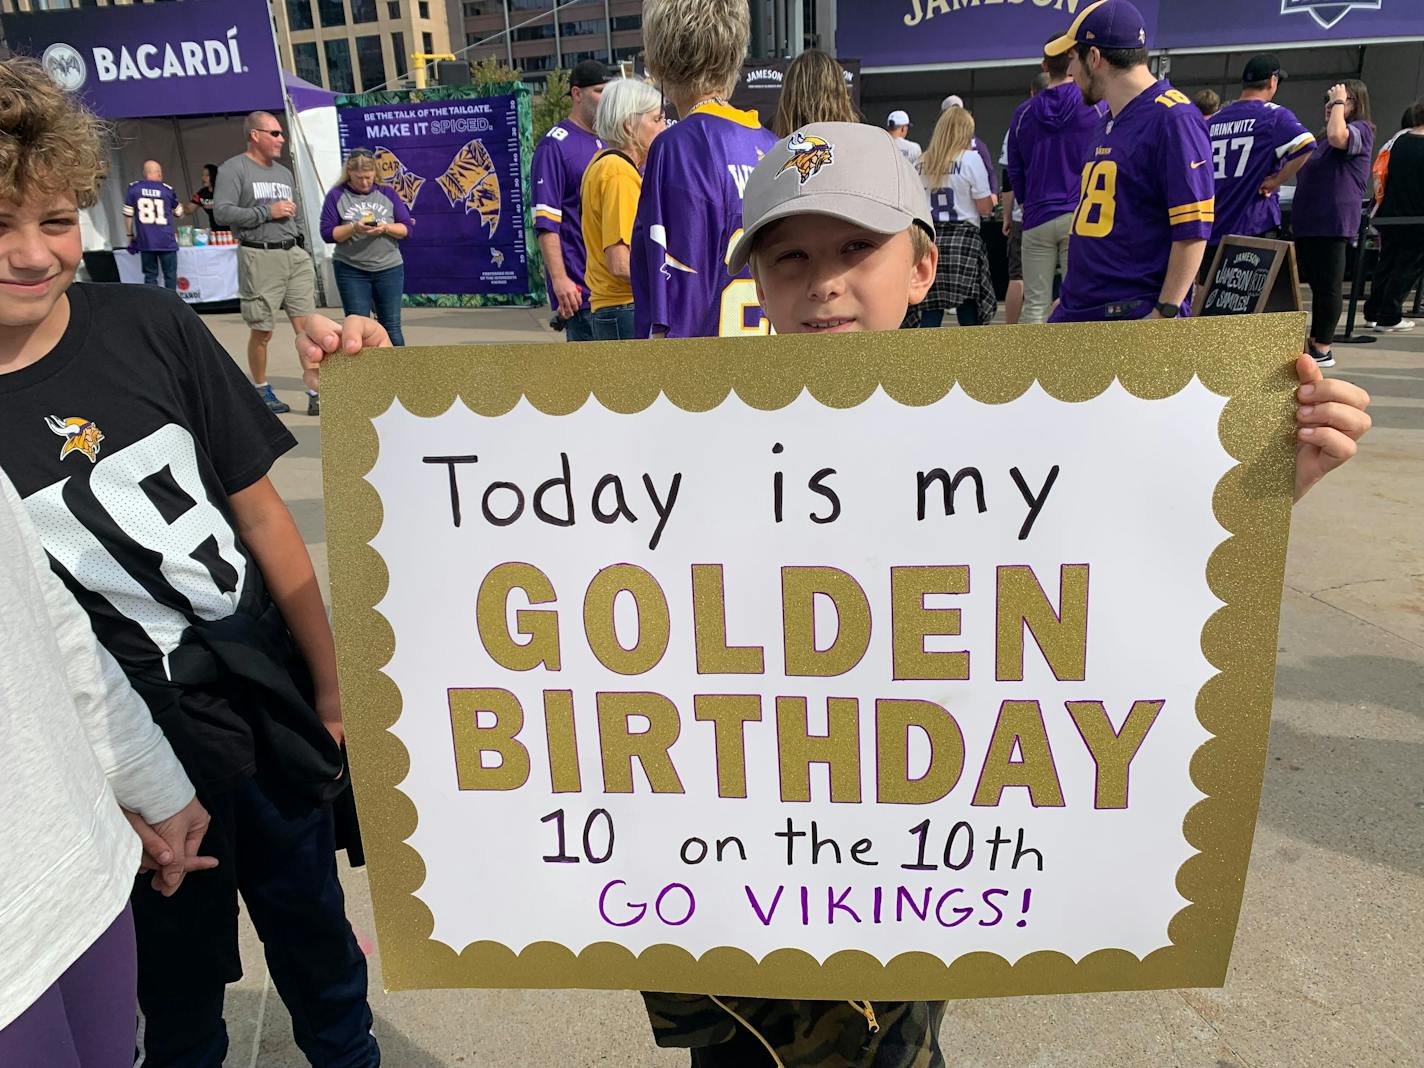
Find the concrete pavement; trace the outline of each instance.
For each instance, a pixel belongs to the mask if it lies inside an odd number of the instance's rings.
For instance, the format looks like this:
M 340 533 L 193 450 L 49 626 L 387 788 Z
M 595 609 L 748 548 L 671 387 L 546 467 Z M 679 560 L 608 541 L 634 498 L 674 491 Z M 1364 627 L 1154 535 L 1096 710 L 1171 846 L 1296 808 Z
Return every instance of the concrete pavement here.
M 1424 331 L 1336 349 L 1339 374 L 1371 391 L 1375 426 L 1356 460 L 1320 485 L 1296 510 L 1282 613 L 1275 711 L 1260 816 L 1230 975 L 1224 989 L 970 1001 L 951 1004 L 941 1038 L 949 1064 L 961 1066 L 1172 1066 L 1214 1068 L 1290 1065 L 1384 1066 L 1424 1064 L 1424 1017 L 1418 1006 L 1420 947 L 1424 941 L 1424 505 Z M 372 1001 L 387 1065 L 397 1068 L 629 1065 L 686 1065 L 686 1054 L 658 1050 L 651 1042 L 640 999 L 634 993 L 473 991 L 384 994 L 379 989 L 379 954 L 372 948 Z M 245 979 L 229 992 L 230 1067 L 297 1068 L 305 1062 L 292 1043 L 287 1014 L 267 979 L 256 936 L 244 926 Z M 404 329 L 411 345 L 536 341 L 556 339 L 539 310 L 406 309 Z M 320 422 L 297 413 L 283 418 L 298 436 L 299 447 L 277 464 L 273 479 L 293 509 L 325 583 L 325 536 L 320 483 Z M 271 382 L 301 412 L 300 379 L 289 339 L 274 338 Z M 369 940 L 373 927 L 364 871 L 345 871 L 352 922 Z M 236 315 L 205 317 L 224 346 L 242 363 L 246 333 Z

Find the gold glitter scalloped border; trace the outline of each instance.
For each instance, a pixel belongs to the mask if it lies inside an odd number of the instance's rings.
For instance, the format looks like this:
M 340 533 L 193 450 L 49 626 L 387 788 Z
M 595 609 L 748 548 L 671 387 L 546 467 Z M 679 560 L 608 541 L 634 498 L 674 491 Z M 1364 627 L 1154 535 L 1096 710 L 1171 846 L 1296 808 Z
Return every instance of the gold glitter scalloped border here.
M 929 999 L 1221 985 L 1224 981 L 1243 892 L 1265 762 L 1293 481 L 1295 358 L 1306 330 L 1302 313 L 1179 321 L 941 330 L 650 343 L 562 343 L 375 351 L 331 360 L 324 377 L 323 468 L 338 661 L 386 990 L 475 987 L 635 989 L 814 998 Z M 1188 902 L 1168 924 L 1170 944 L 1144 957 L 1106 947 L 1076 962 L 1058 952 L 1034 952 L 1014 961 L 982 951 L 945 961 L 927 953 L 905 953 L 884 964 L 861 950 L 835 953 L 821 965 L 800 949 L 778 949 L 759 963 L 739 948 L 716 947 L 699 958 L 665 943 L 635 954 L 615 944 L 597 943 L 576 954 L 557 943 L 536 943 L 517 953 L 496 942 L 477 942 L 458 952 L 432 938 L 434 917 L 414 892 L 424 881 L 423 859 L 408 843 L 419 817 L 397 785 L 408 774 L 408 753 L 390 729 L 401 713 L 400 693 L 381 669 L 394 654 L 394 633 L 375 607 L 387 592 L 387 569 L 370 543 L 382 525 L 381 501 L 365 477 L 377 458 L 375 419 L 397 398 L 414 415 L 440 415 L 459 397 L 481 415 L 506 413 L 523 397 L 546 414 L 568 414 L 593 397 L 612 411 L 635 414 L 662 394 L 685 411 L 710 411 L 733 393 L 756 409 L 784 408 L 804 389 L 829 408 L 860 405 L 877 388 L 910 407 L 935 403 L 955 385 L 985 404 L 1007 404 L 1037 381 L 1056 399 L 1082 403 L 1117 382 L 1140 399 L 1166 399 L 1196 378 L 1228 400 L 1218 428 L 1222 447 L 1238 462 L 1215 487 L 1214 513 L 1228 535 L 1207 561 L 1207 583 L 1224 604 L 1202 628 L 1202 652 L 1218 672 L 1198 692 L 1197 717 L 1211 734 L 1190 760 L 1193 780 L 1206 796 L 1184 818 L 1183 833 L 1197 851 L 1178 869 L 1177 888 Z

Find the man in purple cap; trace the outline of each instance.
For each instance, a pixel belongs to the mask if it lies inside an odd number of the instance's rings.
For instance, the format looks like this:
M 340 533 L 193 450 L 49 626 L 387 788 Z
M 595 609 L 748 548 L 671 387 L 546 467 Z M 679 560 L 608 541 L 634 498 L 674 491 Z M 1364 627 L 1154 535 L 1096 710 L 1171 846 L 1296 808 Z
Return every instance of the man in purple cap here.
M 1275 236 L 1281 224 L 1278 189 L 1298 172 L 1310 158 L 1316 140 L 1291 111 L 1272 102 L 1285 73 L 1275 54 L 1255 55 L 1244 67 L 1242 95 L 1210 118 L 1208 133 L 1212 144 L 1217 216 L 1202 267 L 1209 269 L 1216 248 L 1228 235 Z
M 1172 317 L 1189 313 L 1186 302 L 1215 219 L 1211 151 L 1203 120 L 1188 97 L 1148 71 L 1146 25 L 1139 11 L 1126 0 L 1100 0 L 1082 9 L 1066 34 L 1045 46 L 1046 56 L 1072 53 L 1070 73 L 1088 105 L 1106 102 L 1109 111 L 1088 141 L 1080 182 L 1080 200 L 1072 221 L 1072 255 L 1057 307 L 1050 319 L 1055 322 Z
M 1066 277 L 1071 229 L 1079 199 L 1080 174 L 1086 159 L 1086 146 L 1096 132 L 1102 116 L 1100 109 L 1088 104 L 1069 73 L 1073 57 L 1067 52 L 1043 57 L 1042 67 L 1050 85 L 1015 112 L 1007 141 L 1008 174 L 1015 202 L 1023 206 L 1022 241 L 1023 303 L 1021 322 L 1031 325 L 1045 323 L 1051 303 L 1054 275 L 1060 272 Z
M 534 190 L 534 224 L 546 269 L 546 282 L 551 306 L 563 322 L 567 341 L 589 341 L 593 339 L 587 291 L 584 281 L 586 258 L 581 219 L 581 187 L 583 174 L 596 153 L 605 147 L 593 132 L 594 119 L 604 86 L 614 77 L 599 60 L 584 60 L 576 65 L 570 75 L 571 111 L 569 117 L 553 126 L 540 141 L 533 156 L 530 175 Z

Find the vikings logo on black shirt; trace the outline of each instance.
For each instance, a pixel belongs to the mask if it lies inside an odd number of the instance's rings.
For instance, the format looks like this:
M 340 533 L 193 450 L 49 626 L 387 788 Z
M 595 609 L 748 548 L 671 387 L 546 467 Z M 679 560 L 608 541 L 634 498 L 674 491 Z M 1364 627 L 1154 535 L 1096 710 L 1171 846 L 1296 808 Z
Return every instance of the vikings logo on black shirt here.
M 91 464 L 97 462 L 101 444 L 105 437 L 97 424 L 84 418 L 74 417 L 64 419 L 51 415 L 45 419 L 46 426 L 55 434 L 66 439 L 59 452 L 59 460 L 63 460 L 72 453 L 77 453 L 87 458 Z
M 818 173 L 824 167 L 834 164 L 834 146 L 821 137 L 796 133 L 790 139 L 787 146 L 789 157 L 778 172 L 778 176 L 785 171 L 794 169 L 799 175 L 799 184 L 803 185 Z

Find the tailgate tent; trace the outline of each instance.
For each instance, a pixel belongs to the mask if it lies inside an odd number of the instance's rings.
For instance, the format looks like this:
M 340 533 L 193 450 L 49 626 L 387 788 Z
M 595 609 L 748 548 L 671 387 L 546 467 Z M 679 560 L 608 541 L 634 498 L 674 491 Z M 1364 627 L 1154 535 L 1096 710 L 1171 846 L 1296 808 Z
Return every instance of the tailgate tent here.
M 122 211 L 123 191 L 140 176 L 143 160 L 156 159 L 184 207 L 201 184 L 202 164 L 219 163 L 244 150 L 243 119 L 252 110 L 268 110 L 281 117 L 288 133 L 288 164 L 297 178 L 296 196 L 324 292 L 330 292 L 327 248 L 319 240 L 316 226 L 327 185 L 335 180 L 340 167 L 332 95 L 280 70 L 268 5 L 224 0 L 185 0 L 181 5 L 147 4 L 3 14 L 4 37 L 14 52 L 40 57 L 54 79 L 114 125 L 115 141 L 98 203 L 83 214 L 85 251 L 124 248 L 127 243 Z

